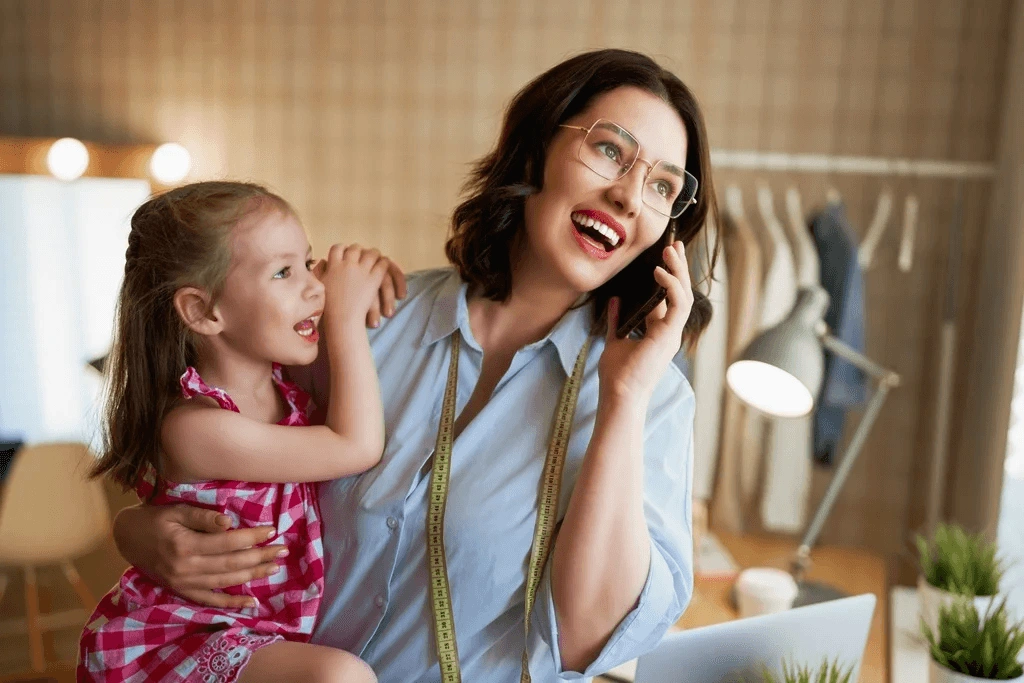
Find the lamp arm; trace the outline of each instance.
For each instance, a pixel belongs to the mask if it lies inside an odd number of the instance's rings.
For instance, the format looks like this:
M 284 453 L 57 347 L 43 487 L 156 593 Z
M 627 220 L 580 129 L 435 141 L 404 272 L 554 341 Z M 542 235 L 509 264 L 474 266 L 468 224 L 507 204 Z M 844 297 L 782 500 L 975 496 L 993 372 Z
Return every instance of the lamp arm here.
M 827 348 L 879 380 L 878 385 L 871 397 L 863 417 L 857 427 L 843 455 L 839 466 L 811 522 L 804 535 L 793 562 L 792 569 L 795 578 L 799 581 L 808 567 L 810 550 L 816 541 L 827 518 L 839 495 L 849 473 L 855 463 L 887 396 L 889 390 L 899 384 L 899 375 L 876 364 L 830 334 L 826 332 L 822 334 L 822 344 Z
M 900 378 L 898 374 L 879 365 L 843 342 L 830 333 L 826 325 L 822 322 L 819 327 L 815 330 L 821 340 L 822 346 L 873 377 L 892 387 L 899 386 Z

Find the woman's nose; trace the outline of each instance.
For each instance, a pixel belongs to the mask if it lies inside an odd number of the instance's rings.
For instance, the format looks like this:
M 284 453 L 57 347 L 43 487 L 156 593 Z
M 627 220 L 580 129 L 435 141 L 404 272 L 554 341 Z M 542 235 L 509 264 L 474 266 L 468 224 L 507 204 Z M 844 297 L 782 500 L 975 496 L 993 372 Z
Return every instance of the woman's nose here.
M 628 172 L 609 187 L 607 195 L 609 200 L 623 213 L 630 218 L 635 217 L 640 211 L 642 203 L 642 189 L 646 176 L 647 167 L 638 160 Z

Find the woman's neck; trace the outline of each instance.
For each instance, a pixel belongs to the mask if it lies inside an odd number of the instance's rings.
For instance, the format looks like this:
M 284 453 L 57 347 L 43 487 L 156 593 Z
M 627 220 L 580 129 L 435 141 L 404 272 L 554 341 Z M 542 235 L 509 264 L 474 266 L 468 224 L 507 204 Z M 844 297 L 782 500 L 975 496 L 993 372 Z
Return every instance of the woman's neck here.
M 485 352 L 511 353 L 526 345 L 543 339 L 582 294 L 541 275 L 531 277 L 527 272 L 518 272 L 513 274 L 513 286 L 509 297 L 504 301 L 494 301 L 472 293 L 468 302 L 470 325 L 474 336 Z

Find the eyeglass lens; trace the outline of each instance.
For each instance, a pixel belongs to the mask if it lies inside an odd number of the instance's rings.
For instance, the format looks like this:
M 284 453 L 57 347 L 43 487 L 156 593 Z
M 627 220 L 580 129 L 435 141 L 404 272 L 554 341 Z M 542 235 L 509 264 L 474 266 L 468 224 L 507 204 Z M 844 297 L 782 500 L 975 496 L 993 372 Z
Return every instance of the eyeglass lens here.
M 639 154 L 639 144 L 628 131 L 609 121 L 599 120 L 588 132 L 580 147 L 580 160 L 598 175 L 609 180 L 617 180 L 630 171 Z M 664 216 L 675 217 L 682 213 L 696 194 L 697 179 L 683 169 L 664 161 L 658 161 L 648 174 L 642 193 L 643 202 Z

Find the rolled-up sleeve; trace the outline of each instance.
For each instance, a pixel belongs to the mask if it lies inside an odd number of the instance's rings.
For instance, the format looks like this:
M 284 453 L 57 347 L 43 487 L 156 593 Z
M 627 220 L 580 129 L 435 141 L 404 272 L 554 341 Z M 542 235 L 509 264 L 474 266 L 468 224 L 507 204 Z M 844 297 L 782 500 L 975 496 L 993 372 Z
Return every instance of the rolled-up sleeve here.
M 644 507 L 650 538 L 650 566 L 647 578 L 636 605 L 620 622 L 595 660 L 582 673 L 563 669 L 558 639 L 558 627 L 550 580 L 550 561 L 546 568 L 539 587 L 531 620 L 531 640 L 540 639 L 542 643 L 531 643 L 531 653 L 538 646 L 554 658 L 554 668 L 560 680 L 589 679 L 652 650 L 672 625 L 679 619 L 689 602 L 693 590 L 692 491 L 694 398 L 692 390 L 683 376 L 671 367 L 668 379 L 660 384 L 648 413 L 644 444 Z

